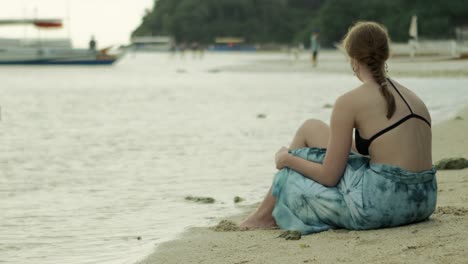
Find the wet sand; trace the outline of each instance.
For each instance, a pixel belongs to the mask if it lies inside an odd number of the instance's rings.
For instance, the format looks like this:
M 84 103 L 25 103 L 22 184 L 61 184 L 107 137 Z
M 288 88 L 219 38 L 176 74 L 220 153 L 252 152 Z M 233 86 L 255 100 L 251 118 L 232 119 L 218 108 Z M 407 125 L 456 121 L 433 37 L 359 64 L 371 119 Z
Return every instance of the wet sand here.
M 312 67 L 310 60 L 310 53 L 306 52 L 302 53 L 297 61 L 285 52 L 282 57 L 271 59 L 260 59 L 249 65 L 235 65 L 222 67 L 217 71 L 242 72 L 276 72 L 280 73 L 289 72 L 298 72 L 335 73 L 352 74 L 351 68 L 347 62 L 347 58 L 342 52 L 335 50 L 322 50 L 319 55 L 317 67 Z M 468 76 L 468 59 L 455 59 L 445 56 L 421 56 L 416 58 L 402 57 L 391 57 L 388 61 L 388 65 L 387 69 L 390 76 L 397 77 L 464 77 Z
M 437 175 L 439 191 L 437 210 L 428 221 L 400 227 L 366 231 L 335 230 L 304 236 L 299 240 L 286 240 L 280 237 L 282 230 L 268 230 L 217 232 L 210 228 L 197 227 L 189 229 L 176 240 L 161 244 L 153 254 L 139 263 L 222 263 L 243 264 L 266 263 L 467 263 L 468 255 L 468 178 L 468 169 L 463 170 L 439 171 Z M 433 151 L 434 162 L 446 157 L 468 157 L 468 139 L 466 135 L 468 128 L 468 108 L 459 113 L 460 118 L 448 120 L 436 126 L 433 130 Z M 230 220 L 238 223 L 254 206 L 246 206 L 246 214 L 234 216 Z

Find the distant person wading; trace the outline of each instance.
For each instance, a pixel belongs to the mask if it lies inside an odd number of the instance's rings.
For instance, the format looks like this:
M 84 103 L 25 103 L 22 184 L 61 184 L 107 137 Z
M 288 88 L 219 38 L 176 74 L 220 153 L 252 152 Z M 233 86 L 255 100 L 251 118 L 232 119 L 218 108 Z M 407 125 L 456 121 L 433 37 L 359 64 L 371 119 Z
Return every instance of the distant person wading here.
M 435 210 L 437 195 L 436 171 L 432 163 L 432 150 L 431 117 L 423 101 L 409 89 L 392 78 L 386 76 L 386 61 L 389 57 L 389 38 L 386 30 L 382 25 L 372 22 L 359 22 L 349 30 L 343 41 L 343 46 L 350 60 L 351 67 L 362 84 L 337 98 L 331 116 L 330 125 L 318 120 L 312 119 L 305 121 L 297 131 L 289 148 L 283 147 L 275 154 L 277 172 L 274 178 L 272 187 L 257 210 L 241 223 L 240 227 L 246 229 L 280 227 L 281 229 L 298 231 L 305 234 L 340 228 L 355 230 L 393 227 L 426 220 Z M 353 129 L 355 137 L 353 141 Z
M 319 35 L 318 31 L 312 33 L 310 41 L 310 49 L 312 54 L 311 55 L 311 61 L 313 66 L 316 67 L 317 65 L 318 54 L 320 47 L 319 39 Z

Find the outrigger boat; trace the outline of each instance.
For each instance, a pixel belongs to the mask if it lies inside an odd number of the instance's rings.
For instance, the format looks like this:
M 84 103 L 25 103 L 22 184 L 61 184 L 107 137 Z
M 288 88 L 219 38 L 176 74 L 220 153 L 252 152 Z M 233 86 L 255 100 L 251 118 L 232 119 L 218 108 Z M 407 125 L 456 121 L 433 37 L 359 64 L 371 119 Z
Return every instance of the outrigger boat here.
M 0 38 L 0 65 L 43 65 L 47 64 L 58 65 L 108 65 L 112 64 L 122 57 L 124 53 L 122 49 L 114 50 L 107 48 L 99 50 L 91 49 L 83 49 L 73 48 L 70 39 L 12 39 Z M 39 29 L 48 29 L 61 28 L 63 24 L 61 19 L 16 19 L 12 20 L 0 20 L 0 26 L 5 25 L 32 25 Z

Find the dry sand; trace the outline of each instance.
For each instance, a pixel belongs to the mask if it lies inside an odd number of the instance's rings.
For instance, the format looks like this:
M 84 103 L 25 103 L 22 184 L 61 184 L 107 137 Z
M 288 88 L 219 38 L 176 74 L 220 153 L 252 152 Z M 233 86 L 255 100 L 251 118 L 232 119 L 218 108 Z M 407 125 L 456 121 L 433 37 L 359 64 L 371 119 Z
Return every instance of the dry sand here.
M 270 230 L 218 232 L 208 228 L 193 228 L 188 230 L 177 240 L 161 244 L 154 254 L 140 263 L 219 263 L 242 264 L 267 263 L 428 263 L 468 263 L 468 169 L 450 171 L 441 171 L 437 172 L 439 191 L 438 208 L 428 221 L 401 227 L 366 231 L 335 230 L 304 236 L 299 240 L 287 240 L 278 237 L 282 232 L 278 230 Z M 433 139 L 434 161 L 447 157 L 468 157 L 468 108 L 459 114 L 462 120 L 448 120 L 433 129 Z M 245 215 L 240 215 L 230 219 L 239 222 Z

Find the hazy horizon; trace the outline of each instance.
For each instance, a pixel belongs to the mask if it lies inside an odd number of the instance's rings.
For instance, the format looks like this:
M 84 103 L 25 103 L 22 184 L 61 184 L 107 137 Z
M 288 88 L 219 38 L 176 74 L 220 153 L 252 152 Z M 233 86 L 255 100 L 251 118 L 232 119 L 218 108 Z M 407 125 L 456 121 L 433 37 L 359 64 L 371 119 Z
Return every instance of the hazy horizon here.
M 53 0 L 21 0 L 19 1 L 11 1 L 5 2 L 0 10 L 0 19 L 31 18 L 59 18 L 64 20 L 64 28 L 56 30 L 44 29 L 39 31 L 32 27 L 28 26 L 2 26 L 0 29 L 0 38 L 34 38 L 38 37 L 45 38 L 65 38 L 69 36 L 76 47 L 86 47 L 92 34 L 95 36 L 100 48 L 111 45 L 129 44 L 130 34 L 140 23 L 146 9 L 151 9 L 153 5 L 154 0 Z

